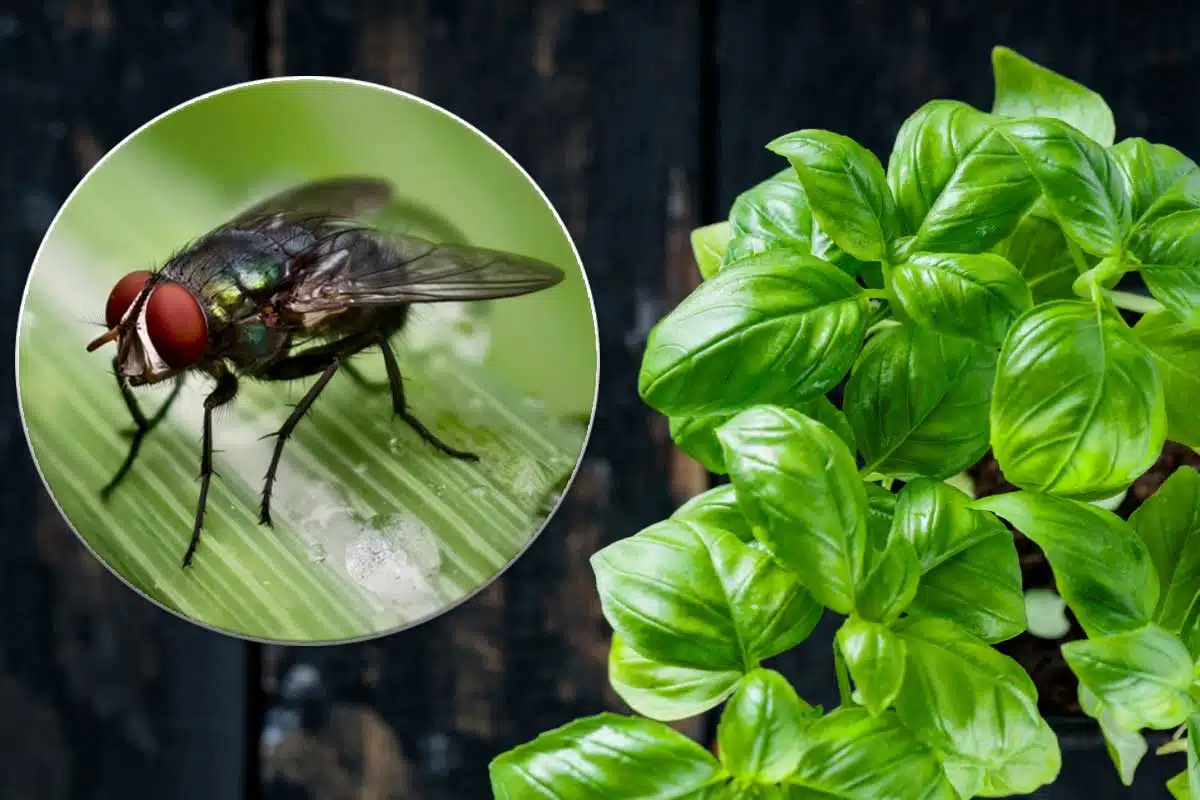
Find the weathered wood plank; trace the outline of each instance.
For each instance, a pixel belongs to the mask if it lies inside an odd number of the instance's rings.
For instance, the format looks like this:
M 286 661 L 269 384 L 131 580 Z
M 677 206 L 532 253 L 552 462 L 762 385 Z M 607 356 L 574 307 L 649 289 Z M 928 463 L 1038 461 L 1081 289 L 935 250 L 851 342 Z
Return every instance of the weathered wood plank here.
M 4 369 L 0 397 L 0 443 L 8 469 L 0 486 L 0 607 L 0 753 L 0 796 L 16 798 L 239 797 L 243 783 L 245 663 L 243 644 L 197 628 L 154 607 L 125 586 L 85 550 L 47 498 L 30 459 L 16 409 L 12 370 Z M 247 75 L 245 35 L 236 28 L 232 4 L 74 1 L 57 3 L 11 2 L 0 13 L 0 103 L 6 111 L 0 137 L 0 271 L 0 311 L 8 323 L 3 341 L 4 363 L 11 363 L 16 316 L 27 273 L 42 235 L 73 186 L 102 153 L 135 128 L 176 103 Z
M 697 17 L 691 4 L 604 3 L 591 0 L 480 2 L 367 4 L 358 15 L 340 3 L 287 3 L 282 27 L 285 69 L 291 73 L 347 75 L 410 90 L 463 116 L 501 144 L 531 173 L 559 210 L 583 255 L 598 308 L 603 372 L 595 431 L 575 485 L 551 526 L 505 576 L 463 606 L 421 628 L 372 643 L 321 652 L 271 650 L 282 671 L 318 659 L 331 714 L 376 714 L 382 728 L 336 728 L 326 721 L 292 737 L 362 756 L 344 769 L 347 785 L 364 786 L 373 770 L 404 770 L 416 797 L 488 797 L 486 763 L 497 752 L 577 716 L 622 706 L 607 685 L 608 628 L 601 616 L 588 559 L 595 550 L 666 515 L 678 498 L 703 487 L 705 476 L 672 456 L 664 425 L 637 399 L 636 376 L 645 335 L 653 322 L 686 292 L 693 273 L 686 235 L 698 217 L 696 118 Z M 301 775 L 282 745 L 263 760 L 267 797 L 321 796 L 317 784 Z M 409 796 L 394 788 L 375 797 Z

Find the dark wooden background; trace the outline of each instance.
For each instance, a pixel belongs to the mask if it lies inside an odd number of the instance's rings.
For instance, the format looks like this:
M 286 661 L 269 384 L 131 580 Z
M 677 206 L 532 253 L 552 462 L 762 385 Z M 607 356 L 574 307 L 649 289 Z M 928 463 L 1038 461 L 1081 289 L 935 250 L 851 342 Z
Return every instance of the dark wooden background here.
M 687 231 L 724 214 L 736 193 L 781 167 L 762 145 L 777 135 L 802 127 L 824 127 L 851 135 L 884 157 L 904 116 L 935 95 L 990 103 L 990 47 L 1000 42 L 1086 82 L 1109 98 L 1122 136 L 1143 135 L 1200 156 L 1200 5 L 1185 3 L 1043 0 L 1035 3 L 836 1 L 826 2 L 567 0 L 362 4 L 341 0 L 51 0 L 0 1 L 0 299 L 7 359 L 22 289 L 35 249 L 62 200 L 99 156 L 146 120 L 198 94 L 245 79 L 284 74 L 350 75 L 416 92 L 479 125 L 527 167 L 561 212 L 585 259 L 600 317 L 602 374 L 599 409 L 585 464 L 557 519 L 516 566 L 471 602 L 417 630 L 369 643 L 320 650 L 249 645 L 190 626 L 140 599 L 85 553 L 45 497 L 24 443 L 9 369 L 1 369 L 0 440 L 5 466 L 0 493 L 0 798 L 268 798 L 272 799 L 488 798 L 486 764 L 492 755 L 576 716 L 621 706 L 606 682 L 607 635 L 586 558 L 603 544 L 637 531 L 707 485 L 707 475 L 672 449 L 663 423 L 638 402 L 635 386 L 643 339 L 650 325 L 695 285 Z M 1063 779 L 1045 798 L 1156 797 L 1178 764 L 1146 766 L 1137 791 L 1118 787 L 1101 749 L 1069 749 Z M 778 664 L 814 703 L 836 699 L 828 653 L 831 624 Z M 699 738 L 712 734 L 712 718 L 679 726 Z

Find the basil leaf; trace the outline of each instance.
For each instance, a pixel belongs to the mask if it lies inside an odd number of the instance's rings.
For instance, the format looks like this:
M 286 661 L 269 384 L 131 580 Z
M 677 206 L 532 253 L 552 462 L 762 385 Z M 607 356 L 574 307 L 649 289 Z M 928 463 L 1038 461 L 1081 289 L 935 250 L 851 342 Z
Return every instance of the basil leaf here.
M 996 128 L 1015 149 L 1041 188 L 1047 205 L 1067 236 L 1087 252 L 1099 256 L 1114 255 L 1120 253 L 1122 240 L 1132 223 L 1130 201 L 1123 174 L 1113 158 L 1105 148 L 1068 125 L 1054 119 L 1019 119 L 1000 124 Z
M 904 641 L 890 630 L 886 625 L 852 616 L 845 621 L 836 635 L 836 641 L 842 652 L 858 693 L 872 715 L 878 716 L 891 706 L 900 690 L 904 676 L 906 653 Z
M 776 249 L 783 249 L 816 256 L 833 264 L 851 276 L 858 276 L 865 265 L 840 249 L 813 218 L 807 197 L 794 169 L 788 168 L 742 193 L 734 202 L 729 217 L 733 238 L 725 255 L 725 264 Z
M 1021 633 L 1026 627 L 1025 607 L 1019 561 L 1014 541 L 1008 529 L 991 514 L 973 509 L 970 498 L 961 491 L 943 482 L 920 478 L 908 483 L 899 495 L 893 527 L 894 534 L 912 542 L 920 561 L 922 573 L 916 595 L 908 610 L 910 616 L 948 618 L 985 642 L 1003 641 Z
M 744 781 L 773 784 L 781 781 L 793 772 L 799 763 L 804 732 L 819 715 L 801 699 L 783 676 L 773 670 L 757 669 L 744 677 L 722 712 L 717 733 L 721 761 L 733 776 Z
M 853 361 L 864 333 L 868 303 L 857 283 L 836 268 L 816 258 L 777 251 L 757 262 L 732 264 L 701 285 L 651 330 L 639 378 L 639 393 L 648 404 L 666 415 L 691 415 L 734 410 L 758 402 L 794 402 L 825 393 L 839 383 Z
M 784 783 L 790 791 L 788 796 L 797 800 L 810 800 L 897 798 L 920 798 L 924 800 L 959 800 L 943 772 L 936 754 L 920 742 L 904 727 L 892 712 L 875 717 L 863 708 L 839 708 L 814 723 L 805 733 L 799 767 Z
M 735 489 L 732 484 L 725 484 L 706 491 L 693 497 L 681 506 L 671 515 L 671 519 L 679 521 L 694 521 L 708 528 L 726 531 L 735 535 L 739 540 L 749 543 L 755 541 L 753 533 L 738 504 Z
M 1156 461 L 1167 435 L 1164 399 L 1158 374 L 1145 351 L 1120 319 L 1106 314 L 1087 301 L 1054 301 L 1029 311 L 1013 326 L 1001 352 L 992 396 L 991 440 L 996 458 L 1006 478 L 1018 487 L 1090 500 L 1107 498 L 1125 489 Z
M 650 800 L 681 800 L 693 798 L 703 789 L 724 783 L 726 779 L 714 757 L 698 744 L 661 723 L 607 712 L 568 723 L 495 758 L 488 767 L 492 789 L 497 800 L 524 800 L 528 798 L 635 797 Z
M 1200 325 L 1200 208 L 1193 208 L 1141 223 L 1130 234 L 1127 244 L 1128 249 L 1140 262 L 1138 269 L 1152 295 L 1167 309 L 1192 326 Z
M 963 103 L 940 100 L 926 104 L 906 121 L 899 132 L 889 163 L 889 180 L 903 211 L 905 228 L 915 234 L 907 248 L 908 252 L 971 253 L 983 252 L 1010 235 L 1041 197 L 1041 189 L 1023 159 L 987 115 Z
M 710 670 L 664 664 L 643 656 L 628 645 L 618 634 L 613 634 L 608 663 L 610 683 L 617 694 L 635 711 L 650 718 L 662 721 L 678 720 L 698 715 L 718 705 L 734 691 L 743 673 L 739 670 Z
M 1124 175 L 1131 200 L 1132 219 L 1139 220 L 1158 199 L 1172 189 L 1182 179 L 1200 172 L 1200 168 L 1186 156 L 1174 148 L 1160 144 L 1152 144 L 1142 138 L 1128 138 L 1109 148 L 1111 155 Z
M 683 451 L 695 459 L 711 472 L 723 475 L 726 471 L 723 453 L 715 431 L 737 412 L 686 417 L 673 417 L 670 421 L 670 436 Z M 822 423 L 839 435 L 851 450 L 855 449 L 854 435 L 842 411 L 824 396 L 816 396 L 795 406 L 796 410 Z
M 875 555 L 865 577 L 857 588 L 855 605 L 856 613 L 867 620 L 889 623 L 893 621 L 910 606 L 918 590 L 920 575 L 920 565 L 912 545 L 901 537 L 893 537 L 884 550 Z
M 988 415 L 995 357 L 986 347 L 961 339 L 945 337 L 927 330 L 895 325 L 877 332 L 862 350 L 845 389 L 843 407 L 869 471 L 875 471 L 906 480 L 922 475 L 943 478 L 956 474 L 977 462 L 988 448 Z
M 1097 720 L 1106 743 L 1106 748 L 1119 774 L 1123 784 L 1132 787 L 1138 764 L 1148 751 L 1148 746 L 1145 738 L 1140 732 L 1127 730 L 1118 724 L 1111 710 L 1090 691 L 1087 686 L 1080 684 L 1078 695 L 1082 709 L 1086 714 Z
M 826 426 L 797 412 L 771 406 L 759 406 L 740 413 L 717 431 L 739 502 L 759 539 L 783 565 L 794 571 L 822 605 L 844 614 L 854 608 L 855 588 L 862 575 L 866 545 L 866 495 L 852 455 L 842 440 Z M 824 500 L 813 504 L 814 496 Z
M 1053 117 L 1068 123 L 1101 145 L 1112 145 L 1115 135 L 1115 122 L 1110 108 L 1099 94 L 1022 56 L 1009 48 L 998 46 L 993 49 L 992 59 L 995 84 L 994 115 L 1019 118 L 1036 117 Z
M 891 286 L 909 318 L 921 325 L 943 334 L 976 340 L 999 348 L 1008 330 L 1018 317 L 1032 306 L 1032 295 L 1029 287 L 1017 269 L 996 254 L 935 254 L 921 253 L 910 256 L 905 263 L 897 265 L 891 270 Z
M 730 222 L 720 222 L 694 229 L 690 236 L 690 241 L 697 266 L 702 276 L 707 279 L 719 271 L 727 246 L 730 241 Z
M 1119 633 L 1141 628 L 1151 621 L 1159 595 L 1159 584 L 1153 561 L 1145 545 L 1124 520 L 1112 513 L 1090 504 L 1044 494 L 1022 491 L 991 496 L 974 502 L 973 507 L 990 511 L 1003 518 L 1036 543 L 1044 552 L 1051 566 L 1059 593 L 1073 611 L 1088 636 L 1093 637 Z
M 1187 727 L 1187 737 L 1188 741 L 1186 779 L 1185 785 L 1191 787 L 1197 787 L 1197 789 L 1188 789 L 1194 800 L 1196 792 L 1200 790 L 1200 720 L 1194 715 L 1188 718 Z
M 928 745 L 943 754 L 948 776 L 962 796 L 1027 794 L 1056 779 L 1062 759 L 1054 733 L 1038 713 L 1036 689 L 1027 673 L 1015 662 L 946 620 L 907 618 L 894 627 L 907 648 L 906 671 L 903 685 L 895 700 L 895 709 L 904 724 Z
M 1133 332 L 1148 349 L 1162 381 L 1167 421 L 1167 437 L 1195 449 L 1200 449 L 1200 414 L 1196 413 L 1194 398 L 1200 397 L 1200 327 L 1189 325 L 1168 312 L 1158 311 L 1143 316 L 1133 328 Z
M 1174 800 L 1195 800 L 1190 791 L 1188 778 L 1189 774 L 1187 768 L 1167 781 L 1166 787 L 1171 794 Z M 1189 739 L 1189 748 L 1190 746 L 1190 737 Z
M 888 244 L 900 234 L 899 218 L 882 165 L 873 154 L 848 137 L 822 130 L 803 130 L 780 137 L 769 144 L 768 149 L 787 158 L 795 170 L 809 200 L 813 215 L 821 226 L 841 249 L 858 259 L 866 261 L 883 261 L 888 255 Z
M 1034 303 L 1038 304 L 1057 299 L 1072 299 L 1076 296 L 1072 287 L 1078 273 L 1076 264 L 1070 253 L 1066 238 L 1058 224 L 1053 220 L 1036 213 L 1029 213 L 1020 223 L 1009 238 L 997 245 L 994 252 L 1007 260 L 1022 274 L 1031 290 Z
M 603 549 L 591 557 L 603 613 L 615 632 L 635 651 L 660 663 L 701 669 L 743 671 L 754 667 L 758 660 L 783 652 L 808 636 L 820 617 L 821 609 L 791 574 L 774 563 L 768 554 L 739 540 L 734 534 L 693 521 L 666 520 Z
M 992 127 L 988 115 L 962 102 L 946 100 L 934 100 L 921 107 L 904 122 L 897 135 L 887 166 L 887 178 L 906 232 L 915 234 L 962 162 Z
M 1183 723 L 1194 708 L 1188 693 L 1193 677 L 1192 658 L 1178 637 L 1156 625 L 1150 624 L 1132 631 L 1066 643 L 1062 647 L 1063 656 L 1080 681 L 1111 711 L 1117 725 L 1133 732 L 1143 728 L 1168 729 Z
M 1164 628 L 1176 634 L 1195 631 L 1198 625 L 1200 589 L 1200 472 L 1187 466 L 1176 470 L 1129 518 L 1129 525 L 1145 544 L 1158 575 L 1161 592 L 1155 613 L 1155 620 Z M 1193 652 L 1200 649 L 1200 641 L 1184 641 Z

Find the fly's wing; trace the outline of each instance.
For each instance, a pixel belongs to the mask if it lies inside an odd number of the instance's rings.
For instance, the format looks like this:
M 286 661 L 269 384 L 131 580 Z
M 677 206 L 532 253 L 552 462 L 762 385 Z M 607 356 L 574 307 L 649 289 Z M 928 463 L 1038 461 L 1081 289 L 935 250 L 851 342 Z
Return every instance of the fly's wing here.
M 298 217 L 356 218 L 370 215 L 380 210 L 391 200 L 392 190 L 387 182 L 380 179 L 360 176 L 346 176 L 315 181 L 292 187 L 266 199 L 245 210 L 230 222 L 239 223 L 280 214 Z
M 287 310 L 298 313 L 342 310 L 349 306 L 391 306 L 415 303 L 496 299 L 532 293 L 556 285 L 565 275 L 559 268 L 535 259 L 500 251 L 449 244 L 437 244 L 415 237 L 390 235 L 386 237 L 367 231 L 345 231 L 333 237 L 322 247 L 314 248 L 310 262 L 282 305 Z

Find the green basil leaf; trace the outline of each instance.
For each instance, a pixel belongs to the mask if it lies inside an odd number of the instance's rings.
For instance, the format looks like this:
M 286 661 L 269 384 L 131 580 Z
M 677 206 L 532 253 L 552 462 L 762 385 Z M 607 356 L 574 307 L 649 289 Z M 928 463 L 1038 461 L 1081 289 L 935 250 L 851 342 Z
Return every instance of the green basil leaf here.
M 1072 299 L 1076 296 L 1072 287 L 1078 273 L 1077 267 L 1068 247 L 1066 238 L 1057 222 L 1038 213 L 1031 213 L 1023 218 L 1010 237 L 997 245 L 994 252 L 1009 261 L 1024 277 L 1030 288 L 1034 303 L 1038 304 L 1057 299 Z
M 714 757 L 698 744 L 661 723 L 607 712 L 568 723 L 495 758 L 488 767 L 492 790 L 497 800 L 526 800 L 531 797 L 563 800 L 587 797 L 634 797 L 646 800 L 690 800 L 706 788 L 726 783 L 727 778 Z
M 826 426 L 800 413 L 772 406 L 759 406 L 740 413 L 717 431 L 740 505 L 759 539 L 782 564 L 795 572 L 820 603 L 840 613 L 849 613 L 854 608 L 855 588 L 863 573 L 866 544 L 866 494 L 853 457 L 843 441 Z M 811 498 L 823 498 L 819 504 Z
M 1105 313 L 1087 301 L 1056 301 L 1035 308 L 1018 320 L 1001 350 L 992 397 L 991 440 L 996 458 L 1006 478 L 1018 487 L 1090 500 L 1107 498 L 1125 489 L 1157 460 L 1166 436 L 1166 419 L 1161 382 L 1148 354 L 1121 320 Z
M 946 620 L 904 618 L 894 628 L 904 641 L 907 653 L 905 678 L 894 705 L 903 723 L 919 738 L 943 755 L 949 777 L 963 796 L 1027 794 L 1056 779 L 1062 759 L 1054 733 L 1038 713 L 1036 687 L 1020 665 Z
M 872 153 L 847 137 L 827 131 L 803 130 L 780 137 L 769 144 L 768 149 L 787 158 L 795 170 L 808 198 L 813 215 L 821 226 L 841 249 L 858 259 L 866 261 L 883 261 L 888 255 L 888 244 L 900 234 L 899 218 L 882 165 Z
M 799 763 L 804 732 L 819 715 L 799 697 L 794 689 L 783 676 L 772 670 L 756 669 L 744 677 L 722 712 L 717 733 L 721 761 L 734 776 L 745 781 L 772 784 L 780 782 L 794 771 Z
M 884 550 L 872 557 L 870 567 L 857 589 L 855 605 L 856 613 L 867 620 L 890 623 L 909 607 L 918 591 L 921 570 L 917 555 L 911 544 L 902 537 L 893 537 Z
M 1167 781 L 1166 787 L 1171 794 L 1174 800 L 1197 800 L 1190 792 L 1188 776 L 1188 770 L 1186 769 Z
M 663 664 L 643 656 L 628 645 L 618 634 L 613 634 L 608 665 L 610 683 L 617 694 L 635 711 L 650 718 L 662 721 L 678 720 L 701 714 L 718 705 L 733 692 L 743 674 L 740 670 L 709 670 Z
M 909 326 L 896 325 L 882 329 L 866 343 L 846 386 L 843 407 L 869 471 L 875 471 L 906 480 L 922 475 L 943 478 L 956 474 L 977 462 L 988 448 L 988 411 L 996 355 L 982 345 Z
M 773 562 L 768 553 L 742 542 L 732 533 L 689 520 L 665 520 L 603 549 L 591 557 L 604 615 L 617 634 L 634 650 L 660 663 L 711 670 L 751 670 L 759 660 L 789 649 L 810 634 L 822 611 L 793 575 Z
M 706 527 L 731 532 L 740 540 L 748 543 L 756 541 L 749 523 L 745 518 L 738 504 L 735 489 L 732 484 L 725 484 L 713 488 L 693 497 L 681 506 L 671 515 L 671 519 L 682 521 L 695 521 Z
M 720 222 L 694 229 L 690 236 L 690 240 L 694 257 L 701 275 L 706 279 L 715 274 L 720 269 L 727 246 L 730 241 L 731 230 L 729 222 Z
M 1052 117 L 1066 122 L 1103 146 L 1112 145 L 1115 135 L 1115 122 L 1110 108 L 1099 94 L 1022 56 L 1009 48 L 998 46 L 993 49 L 992 59 L 995 84 L 994 115 L 1019 118 L 1034 117 Z
M 1105 148 L 1068 125 L 1053 119 L 1018 119 L 999 124 L 996 128 L 1016 150 L 1042 190 L 1048 207 L 1066 235 L 1087 252 L 1098 256 L 1117 255 L 1121 250 L 1121 244 L 1132 223 L 1130 201 L 1123 174 L 1113 158 Z
M 920 798 L 924 800 L 959 800 L 943 772 L 936 754 L 920 742 L 904 727 L 893 712 L 874 717 L 864 708 L 838 708 L 814 723 L 805 733 L 799 767 L 786 781 L 791 800 L 879 800 L 883 798 Z
M 1152 295 L 1167 309 L 1191 326 L 1200 326 L 1200 208 L 1193 208 L 1141 223 L 1131 232 L 1126 247 L 1139 261 L 1138 269 Z
M 1073 611 L 1088 636 L 1097 637 L 1139 629 L 1151 621 L 1159 596 L 1159 584 L 1153 561 L 1145 545 L 1124 520 L 1112 513 L 1090 504 L 1044 494 L 1022 491 L 991 496 L 974 502 L 974 507 L 989 511 L 1006 520 L 1038 545 L 1044 552 L 1051 566 L 1059 593 Z
M 865 264 L 841 250 L 813 218 L 807 197 L 794 169 L 788 168 L 742 193 L 734 202 L 729 217 L 732 233 L 732 240 L 725 255 L 725 265 L 744 258 L 777 249 L 784 249 L 815 256 L 831 263 L 851 276 L 860 274 Z
M 1124 175 L 1131 200 L 1132 219 L 1139 220 L 1157 200 L 1177 185 L 1180 180 L 1200 172 L 1200 168 L 1186 156 L 1174 148 L 1160 144 L 1152 144 L 1141 138 L 1128 138 L 1110 147 L 1110 153 Z
M 842 652 L 858 693 L 872 715 L 878 716 L 891 706 L 900 690 L 903 680 L 906 661 L 905 642 L 885 625 L 852 616 L 845 621 L 836 635 L 836 641 Z
M 970 508 L 971 499 L 961 491 L 943 482 L 920 478 L 908 483 L 899 495 L 893 527 L 894 533 L 913 543 L 921 564 L 922 573 L 917 593 L 908 611 L 912 616 L 948 618 L 985 642 L 1003 641 L 1021 633 L 1026 627 L 1025 608 L 1020 567 L 1015 544 L 1008 529 L 991 514 Z
M 908 119 L 899 132 L 889 164 L 889 179 L 902 208 L 906 228 L 916 234 L 907 247 L 907 252 L 974 253 L 985 251 L 1009 236 L 1040 199 L 1042 190 L 1021 156 L 988 116 L 965 104 L 945 100 L 928 103 Z
M 897 135 L 887 166 L 887 178 L 906 232 L 915 234 L 962 162 L 992 127 L 988 115 L 962 102 L 946 100 L 934 100 L 921 107 L 905 121 Z
M 1080 681 L 1110 710 L 1119 726 L 1131 731 L 1147 728 L 1162 730 L 1181 725 L 1194 709 L 1188 693 L 1193 677 L 1193 664 L 1187 649 L 1177 636 L 1152 623 L 1131 631 L 1067 643 L 1062 646 L 1063 656 Z
M 868 303 L 856 281 L 829 264 L 813 257 L 776 251 L 756 262 L 731 264 L 699 287 L 651 330 L 639 378 L 639 394 L 651 406 L 665 414 L 682 416 L 735 410 L 757 402 L 795 402 L 827 392 L 839 383 L 852 363 L 864 333 Z
M 1200 613 L 1200 542 L 1200 473 L 1187 465 L 1176 470 L 1129 518 L 1129 525 L 1145 544 L 1158 575 L 1161 591 L 1154 618 L 1164 628 L 1176 634 L 1195 631 Z M 1192 649 L 1196 649 L 1200 643 L 1184 641 Z
M 737 412 L 685 417 L 673 417 L 670 421 L 670 436 L 683 451 L 695 459 L 711 472 L 723 475 L 726 471 L 723 453 L 715 431 Z M 844 414 L 826 396 L 820 395 L 804 401 L 793 407 L 798 411 L 822 423 L 839 435 L 851 450 L 855 449 L 854 435 Z
M 1200 397 L 1200 327 L 1189 325 L 1171 313 L 1164 311 L 1156 311 L 1142 317 L 1133 328 L 1133 332 L 1148 349 L 1162 381 L 1167 421 L 1167 437 L 1200 451 L 1200 414 L 1196 413 L 1194 398 Z
M 1078 694 L 1081 707 L 1085 714 L 1097 720 L 1106 743 L 1106 748 L 1125 786 L 1132 786 L 1138 764 L 1148 751 L 1148 746 L 1145 738 L 1140 732 L 1127 730 L 1118 724 L 1112 712 L 1086 685 L 1080 684 Z
M 994 254 L 938 254 L 920 253 L 910 256 L 905 263 L 897 265 L 891 269 L 891 286 L 909 318 L 921 325 L 943 334 L 973 339 L 998 348 L 1003 342 L 1007 331 L 1019 316 L 1033 306 L 1031 290 L 1020 273 L 1002 257 Z

